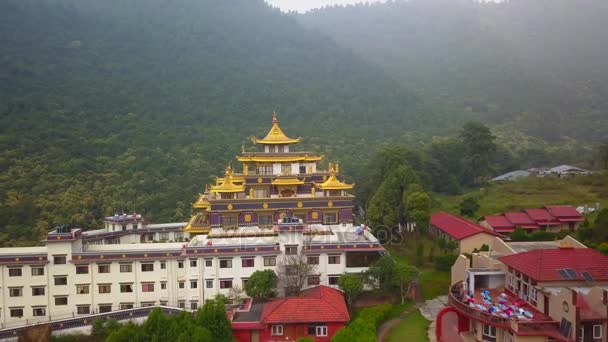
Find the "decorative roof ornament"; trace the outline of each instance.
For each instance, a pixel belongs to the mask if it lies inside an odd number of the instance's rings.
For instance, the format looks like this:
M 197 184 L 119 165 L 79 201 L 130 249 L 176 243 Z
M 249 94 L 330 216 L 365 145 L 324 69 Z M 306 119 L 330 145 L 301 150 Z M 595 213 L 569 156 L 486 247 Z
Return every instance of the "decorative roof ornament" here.
M 220 180 L 218 177 L 217 182 L 221 184 L 218 184 L 211 187 L 210 192 L 219 193 L 225 193 L 244 192 L 245 190 L 243 185 L 237 185 L 233 183 L 233 175 L 232 170 L 230 162 L 226 169 L 224 178 Z
M 337 175 L 339 168 L 339 163 L 329 163 L 329 167 L 330 175 L 327 180 L 322 183 L 318 184 L 317 183 L 313 183 L 316 187 L 322 190 L 345 190 L 352 189 L 355 184 L 348 184 L 341 181 L 337 179 Z
M 300 140 L 300 138 L 291 138 L 287 137 L 281 129 L 278 124 L 278 120 L 275 112 L 273 112 L 272 121 L 272 126 L 270 130 L 266 136 L 262 139 L 258 139 L 255 137 L 252 138 L 252 141 L 256 144 L 267 144 L 271 145 L 282 144 L 287 144 L 298 143 Z

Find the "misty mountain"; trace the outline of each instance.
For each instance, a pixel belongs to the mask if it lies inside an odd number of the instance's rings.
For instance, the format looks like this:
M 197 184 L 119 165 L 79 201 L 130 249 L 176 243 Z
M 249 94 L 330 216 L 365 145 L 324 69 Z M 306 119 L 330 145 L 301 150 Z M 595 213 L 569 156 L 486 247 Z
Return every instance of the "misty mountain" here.
M 265 134 L 270 127 L 272 110 L 276 110 L 282 127 L 288 134 L 305 136 L 304 148 L 326 153 L 328 157 L 348 156 L 341 160 L 345 165 L 357 163 L 376 142 L 427 127 L 449 126 L 445 121 L 432 115 L 416 96 L 376 67 L 319 33 L 302 27 L 294 18 L 266 5 L 262 0 L 108 0 L 6 0 L 0 2 L 0 204 L 0 240 L 23 238 L 38 241 L 36 234 L 56 224 L 71 223 L 87 227 L 98 227 L 100 218 L 117 210 L 144 212 L 150 221 L 186 220 L 191 202 L 239 151 L 242 145 L 252 148 L 249 136 Z
M 430 103 L 441 104 L 445 109 L 458 115 L 468 114 L 486 121 L 509 126 L 549 141 L 570 137 L 589 142 L 596 142 L 608 139 L 608 27 L 604 19 L 608 17 L 608 2 L 600 0 L 513 0 L 500 3 L 459 0 L 409 0 L 380 4 L 325 8 L 296 16 L 300 22 L 331 36 L 336 42 L 381 67 Z

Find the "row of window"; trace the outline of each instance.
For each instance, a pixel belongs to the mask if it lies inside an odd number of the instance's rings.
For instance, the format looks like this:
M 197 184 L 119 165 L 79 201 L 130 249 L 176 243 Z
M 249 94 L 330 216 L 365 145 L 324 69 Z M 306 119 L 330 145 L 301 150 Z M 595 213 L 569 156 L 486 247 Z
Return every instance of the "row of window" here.
M 255 258 L 241 258 L 241 268 L 248 268 L 255 267 Z M 133 263 L 121 263 L 119 268 L 121 273 L 128 273 L 133 272 Z M 99 274 L 111 273 L 111 264 L 101 264 L 96 267 Z M 67 285 L 67 276 L 54 276 L 54 285 L 58 286 Z M 276 266 L 276 257 L 264 257 L 263 261 L 264 267 L 271 267 Z M 89 265 L 76 265 L 76 274 L 88 274 L 90 270 Z M 14 268 L 9 268 L 9 276 L 14 277 L 22 276 L 22 267 L 16 267 Z M 232 259 L 219 259 L 219 268 L 232 268 Z M 154 263 L 141 263 L 141 272 L 154 272 Z M 44 267 L 31 267 L 32 276 L 37 276 L 44 275 Z M 340 255 L 328 255 L 328 264 L 340 264 Z M 313 265 L 319 265 L 319 256 L 307 256 L 307 263 Z M 286 246 L 286 255 L 297 255 L 297 246 Z M 192 258 L 189 262 L 190 267 L 197 267 L 197 260 Z M 212 259 L 205 259 L 205 267 L 212 267 Z M 166 269 L 166 262 L 160 261 L 160 269 Z M 178 268 L 184 268 L 184 261 L 178 261 Z
M 320 337 L 327 336 L 327 325 L 321 324 L 318 324 L 314 325 L 308 325 L 307 329 L 307 333 L 308 335 L 312 335 Z M 274 336 L 283 336 L 283 325 L 272 325 L 271 328 L 271 335 Z

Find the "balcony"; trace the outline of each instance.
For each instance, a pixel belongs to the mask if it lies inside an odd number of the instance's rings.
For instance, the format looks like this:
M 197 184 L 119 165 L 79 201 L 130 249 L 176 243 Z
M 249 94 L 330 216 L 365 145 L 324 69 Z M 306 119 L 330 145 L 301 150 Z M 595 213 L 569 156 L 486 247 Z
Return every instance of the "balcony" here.
M 518 315 L 514 314 L 508 315 L 503 312 L 491 312 L 487 309 L 490 305 L 483 301 L 482 289 L 475 290 L 472 297 L 473 303 L 467 302 L 462 290 L 463 286 L 462 281 L 455 284 L 451 287 L 448 299 L 449 304 L 453 307 L 460 313 L 469 318 L 502 329 L 509 330 L 518 335 L 523 336 L 546 336 L 559 341 L 570 341 L 558 333 L 559 322 L 553 320 L 519 298 L 505 294 L 499 289 L 494 289 L 490 290 L 490 297 L 493 297 L 498 302 L 498 296 L 502 295 L 500 301 L 504 303 L 504 307 L 513 308 L 515 303 L 518 304 L 517 308 L 521 308 L 529 314 L 525 315 Z

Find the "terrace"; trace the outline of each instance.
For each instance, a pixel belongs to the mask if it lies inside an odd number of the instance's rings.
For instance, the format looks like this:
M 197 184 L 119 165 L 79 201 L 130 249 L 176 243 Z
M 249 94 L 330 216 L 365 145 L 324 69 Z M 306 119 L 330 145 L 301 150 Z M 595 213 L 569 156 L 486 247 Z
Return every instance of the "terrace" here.
M 450 305 L 456 309 L 459 313 L 473 320 L 502 329 L 509 330 L 518 335 L 531 336 L 546 336 L 561 341 L 570 341 L 559 333 L 559 322 L 555 321 L 550 317 L 544 314 L 518 297 L 514 296 L 502 288 L 477 288 L 469 295 L 466 290 L 462 281 L 452 285 L 448 299 Z

